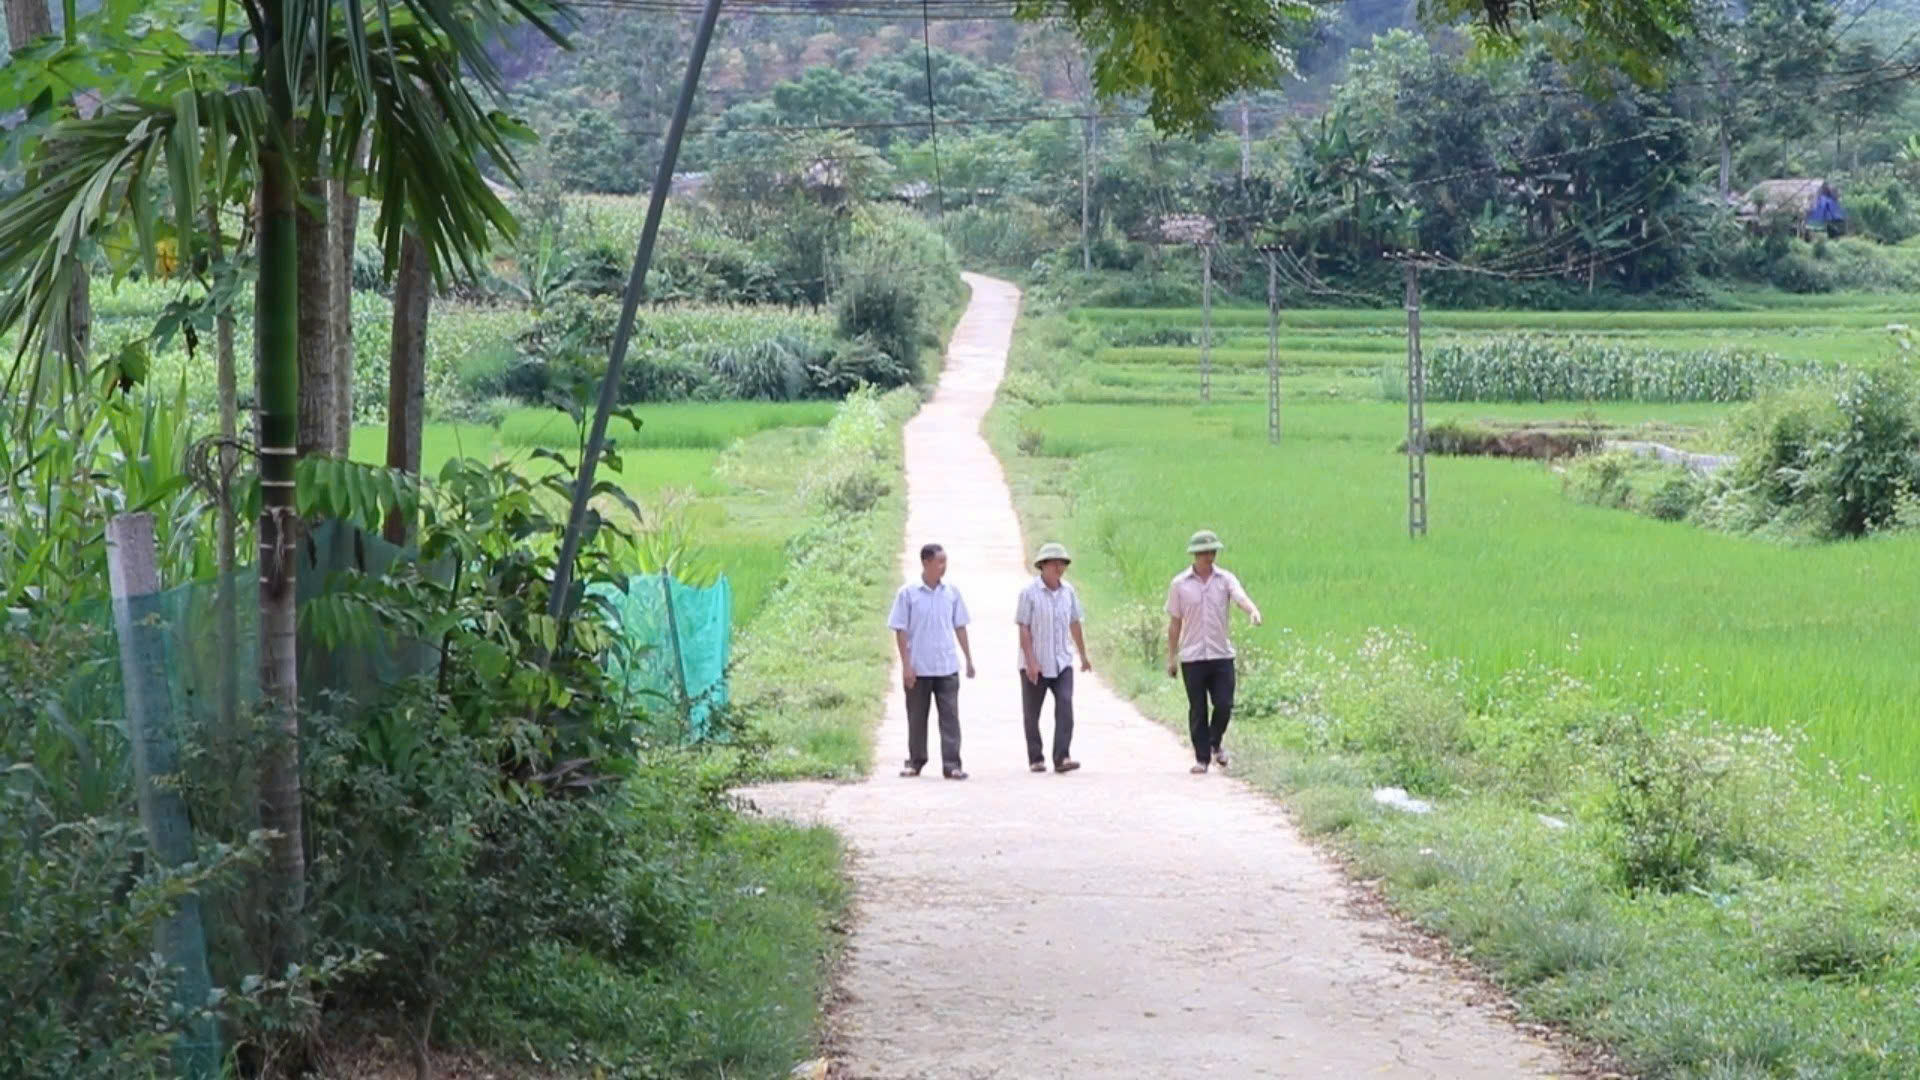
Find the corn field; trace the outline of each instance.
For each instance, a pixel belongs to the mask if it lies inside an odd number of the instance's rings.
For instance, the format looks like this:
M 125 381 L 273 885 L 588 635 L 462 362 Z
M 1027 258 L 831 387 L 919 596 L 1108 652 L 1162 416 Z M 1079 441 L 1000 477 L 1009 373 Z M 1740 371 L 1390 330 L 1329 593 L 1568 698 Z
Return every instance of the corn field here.
M 1749 400 L 1768 390 L 1813 377 L 1831 369 L 1826 365 L 1743 349 L 1715 349 L 1688 351 L 1637 349 L 1603 341 L 1572 338 L 1521 336 L 1477 343 L 1442 345 L 1426 354 L 1428 398 L 1441 401 L 1522 402 L 1583 401 L 1688 402 L 1736 402 Z

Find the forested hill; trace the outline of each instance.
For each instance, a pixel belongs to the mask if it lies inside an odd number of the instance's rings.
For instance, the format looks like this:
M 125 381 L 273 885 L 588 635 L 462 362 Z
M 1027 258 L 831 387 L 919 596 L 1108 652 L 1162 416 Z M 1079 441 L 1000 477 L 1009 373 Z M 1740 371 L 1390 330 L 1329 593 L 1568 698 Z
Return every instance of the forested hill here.
M 921 52 L 924 30 L 912 3 L 901 2 L 902 19 L 873 18 L 871 2 L 860 5 L 861 14 L 833 15 L 839 0 L 820 0 L 818 15 L 746 13 L 723 18 L 703 83 L 709 103 L 722 98 L 756 95 L 820 65 L 855 71 L 877 61 Z M 683 59 L 696 4 L 614 1 L 575 9 L 580 19 L 573 53 L 561 51 L 531 31 L 516 34 L 501 50 L 502 65 L 514 87 L 552 90 L 566 85 L 611 98 L 629 81 L 672 84 Z M 1044 98 L 1067 102 L 1078 95 L 1072 73 L 1061 61 L 1059 33 L 1006 19 L 935 19 L 925 29 L 933 47 L 1002 71 L 1016 72 Z M 1419 30 L 1419 0 L 1341 0 L 1323 4 L 1323 17 L 1294 57 L 1299 75 L 1284 88 L 1294 99 L 1319 100 L 1344 73 L 1348 53 L 1395 29 Z M 1891 52 L 1897 49 L 1920 23 L 1920 0 L 1841 0 L 1833 5 L 1842 37 L 1876 42 Z M 1737 1 L 1728 6 L 1738 12 L 1749 6 Z M 655 71 L 664 60 L 673 71 Z

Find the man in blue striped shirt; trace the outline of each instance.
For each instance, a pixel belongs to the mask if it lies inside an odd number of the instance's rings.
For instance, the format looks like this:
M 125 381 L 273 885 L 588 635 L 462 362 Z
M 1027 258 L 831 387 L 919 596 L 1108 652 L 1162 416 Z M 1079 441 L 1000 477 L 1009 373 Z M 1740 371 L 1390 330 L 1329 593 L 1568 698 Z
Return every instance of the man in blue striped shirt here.
M 1038 718 L 1048 692 L 1054 696 L 1053 764 L 1056 773 L 1066 774 L 1081 767 L 1069 754 L 1074 722 L 1073 707 L 1074 650 L 1078 651 L 1082 672 L 1092 672 L 1082 632 L 1083 612 L 1075 590 L 1063 580 L 1071 560 L 1065 548 L 1056 542 L 1043 545 L 1034 563 L 1039 575 L 1022 591 L 1017 601 L 1016 621 L 1020 629 L 1020 661 L 1022 669 L 1023 715 L 1030 770 L 1039 774 L 1047 769 Z
M 965 674 L 970 680 L 975 674 L 966 627 L 971 620 L 959 591 L 943 581 L 949 558 L 940 544 L 928 544 L 921 549 L 922 574 L 918 580 L 904 585 L 896 595 L 889 620 L 901 660 L 909 726 L 909 754 L 900 775 L 916 777 L 927 762 L 927 721 L 931 707 L 937 704 L 943 775 L 949 780 L 966 780 L 960 757 L 961 736 L 957 707 L 961 653 L 965 656 Z

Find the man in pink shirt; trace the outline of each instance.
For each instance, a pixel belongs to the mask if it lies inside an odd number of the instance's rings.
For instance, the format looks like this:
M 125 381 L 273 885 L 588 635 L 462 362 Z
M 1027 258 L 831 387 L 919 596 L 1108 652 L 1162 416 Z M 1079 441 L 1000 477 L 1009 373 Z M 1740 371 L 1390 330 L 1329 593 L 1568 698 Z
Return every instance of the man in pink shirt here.
M 1195 775 L 1207 773 L 1210 763 L 1225 767 L 1230 763 L 1221 741 L 1231 718 L 1236 682 L 1234 650 L 1229 637 L 1230 606 L 1237 605 L 1247 613 L 1253 626 L 1261 626 L 1262 614 L 1233 574 L 1216 566 L 1217 554 L 1224 546 L 1214 532 L 1203 529 L 1192 536 L 1188 549 L 1194 563 L 1170 584 L 1166 606 L 1168 617 L 1168 677 L 1183 678 L 1189 702 L 1189 728 L 1197 763 L 1190 769 Z M 1209 719 L 1209 699 L 1213 710 Z

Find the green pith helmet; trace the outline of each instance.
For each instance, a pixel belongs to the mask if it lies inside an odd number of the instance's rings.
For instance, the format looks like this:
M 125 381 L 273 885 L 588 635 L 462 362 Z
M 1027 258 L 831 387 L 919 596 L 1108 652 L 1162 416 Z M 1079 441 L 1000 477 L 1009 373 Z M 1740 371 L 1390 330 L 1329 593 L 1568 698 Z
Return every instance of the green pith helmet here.
M 1217 552 L 1223 549 L 1224 545 L 1213 531 L 1204 529 L 1194 533 L 1190 540 L 1187 551 L 1191 554 L 1196 554 L 1208 552 Z
M 1046 562 L 1056 560 L 1070 564 L 1072 560 L 1067 550 L 1061 543 L 1050 542 L 1043 545 L 1034 560 L 1034 565 L 1037 570 Z

